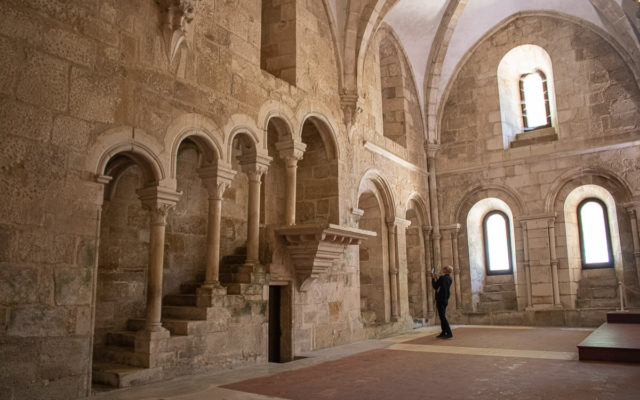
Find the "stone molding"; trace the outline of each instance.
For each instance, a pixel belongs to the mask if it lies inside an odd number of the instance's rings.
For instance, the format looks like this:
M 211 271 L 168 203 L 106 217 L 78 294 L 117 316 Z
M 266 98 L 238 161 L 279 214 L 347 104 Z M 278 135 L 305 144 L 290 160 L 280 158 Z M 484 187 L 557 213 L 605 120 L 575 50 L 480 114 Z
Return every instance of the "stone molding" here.
M 300 291 L 305 292 L 318 277 L 326 272 L 336 260 L 341 259 L 346 247 L 350 245 L 359 245 L 363 240 L 377 236 L 376 232 L 331 224 L 302 224 L 304 225 L 284 226 L 275 229 L 275 232 L 286 240 L 288 253 L 294 265 Z
M 342 93 L 340 96 L 340 102 L 343 113 L 343 121 L 346 126 L 349 141 L 351 139 L 356 128 L 358 115 L 363 111 L 361 98 L 358 94 L 352 93 Z

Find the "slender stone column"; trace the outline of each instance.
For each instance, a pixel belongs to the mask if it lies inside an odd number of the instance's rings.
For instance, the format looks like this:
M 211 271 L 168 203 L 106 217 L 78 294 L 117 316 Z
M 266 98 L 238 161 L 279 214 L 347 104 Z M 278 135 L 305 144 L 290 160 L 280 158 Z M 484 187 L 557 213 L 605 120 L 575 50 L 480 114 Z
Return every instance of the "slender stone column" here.
M 458 241 L 458 236 L 460 228 L 460 224 L 456 224 L 455 228 L 451 231 L 451 239 L 453 260 L 455 289 L 456 293 L 456 309 L 462 309 L 462 299 L 461 292 L 460 273 L 459 258 Z
M 396 226 L 395 221 L 391 220 L 392 221 L 387 221 L 388 235 L 389 261 L 389 267 L 391 299 L 391 311 L 392 319 L 397 321 L 399 316 L 398 287 L 398 277 L 397 254 Z
M 262 175 L 266 172 L 271 159 L 268 157 L 260 156 L 256 157 L 254 156 L 248 161 L 246 157 L 241 160 L 242 171 L 246 173 L 249 179 L 248 203 L 247 242 L 247 253 L 246 264 L 258 265 L 259 256 L 259 231 L 260 209 L 260 188 Z
M 175 206 L 181 194 L 171 190 L 155 186 L 141 189 L 137 191 L 140 199 L 144 207 L 150 210 L 150 232 L 148 278 L 145 327 L 145 331 L 150 332 L 160 332 L 165 330 L 161 324 L 162 298 L 163 274 L 163 267 L 165 232 L 166 220 L 169 210 Z
M 548 221 L 549 244 L 550 248 L 550 256 L 552 277 L 553 295 L 553 306 L 561 306 L 560 299 L 559 285 L 558 274 L 558 263 L 556 251 L 555 226 L 555 218 L 550 218 Z
M 526 221 L 522 221 L 521 223 L 523 235 L 524 268 L 525 272 L 525 276 L 527 295 L 527 304 L 526 309 L 531 309 L 533 305 L 532 302 L 532 296 L 531 275 L 529 253 L 528 230 Z
M 427 160 L 429 176 L 429 193 L 431 217 L 433 228 L 433 257 L 435 270 L 440 271 L 441 261 L 441 241 L 439 218 L 439 212 L 437 196 L 436 163 L 436 154 L 440 147 L 440 145 L 433 143 L 425 143 L 425 149 L 427 152 Z
M 630 219 L 630 225 L 631 227 L 635 261 L 638 283 L 640 286 L 640 238 L 638 225 L 639 225 L 638 217 L 640 217 L 640 203 L 632 202 L 625 205 L 627 211 Z
M 279 152 L 280 157 L 285 161 L 286 171 L 286 186 L 285 209 L 285 225 L 295 225 L 296 215 L 296 199 L 297 177 L 297 162 L 302 159 L 303 154 L 306 148 L 306 144 L 296 141 L 290 140 L 288 141 L 276 143 L 276 147 Z
M 426 290 L 426 309 L 428 314 L 433 313 L 432 290 L 430 275 L 432 265 L 430 248 L 430 239 L 432 228 L 429 226 L 422 227 L 424 247 L 425 254 Z
M 219 277 L 220 249 L 221 209 L 223 193 L 230 185 L 236 172 L 231 169 L 216 165 L 211 166 L 199 169 L 198 173 L 209 194 L 209 203 L 206 262 L 205 281 L 201 288 L 206 289 L 220 288 Z

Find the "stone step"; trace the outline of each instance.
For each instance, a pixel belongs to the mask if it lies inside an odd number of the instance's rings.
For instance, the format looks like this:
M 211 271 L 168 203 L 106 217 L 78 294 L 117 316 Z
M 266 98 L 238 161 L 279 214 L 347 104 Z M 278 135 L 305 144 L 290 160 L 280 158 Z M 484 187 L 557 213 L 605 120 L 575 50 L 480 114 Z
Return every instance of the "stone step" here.
M 505 291 L 499 292 L 484 292 L 479 294 L 479 298 L 481 303 L 488 302 L 496 302 L 511 301 L 515 301 L 516 295 L 515 291 Z
M 202 284 L 202 282 L 185 282 L 180 285 L 180 293 L 183 294 L 194 294 L 196 293 L 196 289 L 200 287 Z
M 236 273 L 224 272 L 220 272 L 220 281 L 223 285 L 230 283 L 241 283 L 248 284 L 252 282 L 253 278 L 253 271 L 249 272 L 242 272 Z
M 188 320 L 207 320 L 207 308 L 203 307 L 185 306 L 162 306 L 162 316 L 163 320 L 167 319 Z
M 170 319 L 164 318 L 162 321 L 162 326 L 168 330 L 169 330 L 172 336 L 182 336 L 194 334 L 196 330 L 200 328 L 203 322 L 201 321 L 178 319 Z M 145 320 L 143 319 L 129 319 L 127 325 L 130 330 L 139 330 L 144 328 Z
M 583 277 L 579 282 L 580 288 L 608 287 L 618 287 L 618 282 L 615 276 L 613 277 L 595 278 L 587 278 Z
M 500 292 L 515 291 L 515 285 L 512 283 L 507 283 L 503 284 L 488 284 L 484 285 L 483 290 L 484 293 L 493 292 Z
M 579 288 L 577 293 L 578 299 L 600 299 L 613 298 L 617 297 L 618 292 L 617 287 L 589 287 L 588 288 L 582 287 Z
M 146 367 L 148 363 L 143 354 L 135 353 L 133 347 L 125 346 L 108 345 L 104 346 L 96 346 L 94 349 L 94 353 L 93 357 L 95 361 L 128 365 L 136 367 Z
M 241 265 L 245 263 L 246 261 L 246 254 L 235 254 L 233 255 L 229 255 L 222 257 L 221 263 L 222 265 L 227 264 L 232 264 Z
M 509 274 L 500 274 L 498 275 L 490 275 L 486 276 L 485 281 L 485 285 L 502 284 L 512 284 L 514 283 L 514 279 L 513 275 Z
M 194 294 L 181 294 L 165 295 L 163 301 L 163 305 L 174 306 L 197 306 L 197 297 L 194 292 Z
M 514 299 L 513 301 L 490 302 L 482 303 L 483 302 L 478 303 L 478 312 L 491 312 L 498 311 L 517 310 L 517 303 Z
M 140 368 L 122 364 L 102 362 L 98 362 L 94 361 L 92 367 L 92 379 L 93 383 L 101 384 L 116 388 L 122 388 L 140 384 L 161 379 L 161 369 L 156 369 Z
M 126 330 L 128 331 L 107 332 L 107 344 L 112 345 L 125 347 L 129 347 L 133 348 L 135 344 L 136 331 L 132 330 Z
M 225 283 L 224 285 L 227 289 L 227 295 L 238 295 L 257 296 L 261 296 L 263 292 L 263 285 L 259 284 L 237 283 Z
M 580 309 L 600 308 L 613 309 L 619 308 L 620 304 L 618 298 L 602 298 L 598 299 L 578 299 L 577 302 L 576 307 Z

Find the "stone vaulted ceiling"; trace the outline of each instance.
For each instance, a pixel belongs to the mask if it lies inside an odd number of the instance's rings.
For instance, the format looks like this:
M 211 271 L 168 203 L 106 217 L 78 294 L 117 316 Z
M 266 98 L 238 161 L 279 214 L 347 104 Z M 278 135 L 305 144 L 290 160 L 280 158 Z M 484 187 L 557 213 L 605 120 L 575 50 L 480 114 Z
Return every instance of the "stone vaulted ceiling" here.
M 640 60 L 640 49 L 634 31 L 638 21 L 623 18 L 630 7 L 638 7 L 637 1 L 633 0 L 403 0 L 324 0 L 332 22 L 338 56 L 341 61 L 341 95 L 355 107 L 360 88 L 362 63 L 370 40 L 383 23 L 390 26 L 400 40 L 409 61 L 424 113 L 429 141 L 437 140 L 436 123 L 436 113 L 443 94 L 457 67 L 467 53 L 477 42 L 507 19 L 519 13 L 558 13 L 587 23 L 603 30 L 620 43 L 629 53 L 636 66 Z

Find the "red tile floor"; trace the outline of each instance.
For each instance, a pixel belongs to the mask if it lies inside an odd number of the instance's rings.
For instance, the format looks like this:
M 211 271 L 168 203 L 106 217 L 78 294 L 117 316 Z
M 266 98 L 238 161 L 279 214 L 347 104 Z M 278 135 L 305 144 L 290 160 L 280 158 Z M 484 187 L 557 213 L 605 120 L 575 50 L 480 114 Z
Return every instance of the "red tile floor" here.
M 640 399 L 640 364 L 577 361 L 577 345 L 592 332 L 587 329 L 540 328 L 467 326 L 454 328 L 454 338 L 448 340 L 435 338 L 438 331 L 433 329 L 419 330 L 407 335 L 314 352 L 306 359 L 284 364 L 272 364 L 214 376 L 185 377 L 154 385 L 118 391 L 110 397 L 99 397 L 119 400 L 132 399 L 202 400 L 207 399 L 262 399 L 275 398 L 296 400 L 339 399 L 395 400 L 410 399 L 569 399 L 573 400 L 594 399 Z

